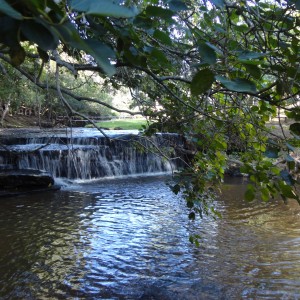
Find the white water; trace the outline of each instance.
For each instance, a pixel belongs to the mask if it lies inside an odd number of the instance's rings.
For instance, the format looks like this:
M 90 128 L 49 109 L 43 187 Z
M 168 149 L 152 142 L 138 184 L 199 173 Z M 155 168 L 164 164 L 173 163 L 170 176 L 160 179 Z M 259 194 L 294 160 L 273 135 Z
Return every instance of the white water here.
M 177 138 L 173 135 L 169 135 L 165 137 L 161 135 L 146 139 L 139 136 L 138 131 L 106 131 L 105 133 L 109 138 L 105 138 L 100 132 L 94 129 L 82 128 L 71 131 L 66 130 L 48 131 L 34 131 L 14 130 L 13 133 L 4 140 L 8 143 L 0 153 L 0 164 L 5 165 L 13 164 L 20 169 L 37 169 L 50 172 L 56 178 L 63 178 L 88 180 L 107 177 L 109 178 L 140 174 L 169 173 L 176 169 L 176 161 L 174 152 L 169 144 Z M 165 152 L 172 159 L 168 160 L 159 154 L 153 153 L 153 149 Z M 8 150 L 18 155 L 9 155 Z

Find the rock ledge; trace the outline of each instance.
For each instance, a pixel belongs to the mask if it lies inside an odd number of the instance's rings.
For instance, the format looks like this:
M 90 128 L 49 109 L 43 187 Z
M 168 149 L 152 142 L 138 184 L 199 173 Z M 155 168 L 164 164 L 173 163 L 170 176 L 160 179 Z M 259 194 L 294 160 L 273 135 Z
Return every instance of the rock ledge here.
M 50 173 L 43 171 L 30 169 L 22 170 L 9 169 L 5 170 L 1 169 L 0 172 L 0 197 L 12 196 L 16 196 L 16 195 L 34 192 L 38 192 L 50 190 L 56 190 L 60 188 L 60 187 L 54 184 L 54 180 Z

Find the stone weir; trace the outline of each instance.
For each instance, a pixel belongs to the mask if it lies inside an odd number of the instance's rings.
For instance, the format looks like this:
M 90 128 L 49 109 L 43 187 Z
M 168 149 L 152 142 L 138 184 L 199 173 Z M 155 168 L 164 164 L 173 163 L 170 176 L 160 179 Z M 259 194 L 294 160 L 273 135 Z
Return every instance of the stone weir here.
M 184 140 L 175 134 L 158 134 L 150 138 L 143 137 L 136 131 L 105 131 L 105 136 L 97 130 L 88 128 L 77 128 L 73 129 L 43 130 L 34 129 L 30 130 L 26 129 L 5 129 L 0 132 L 0 165 L 6 169 L 9 167 L 16 169 L 36 169 L 46 171 L 56 178 L 83 179 L 89 179 L 153 173 L 170 172 L 176 169 L 182 165 L 180 150 L 184 148 Z

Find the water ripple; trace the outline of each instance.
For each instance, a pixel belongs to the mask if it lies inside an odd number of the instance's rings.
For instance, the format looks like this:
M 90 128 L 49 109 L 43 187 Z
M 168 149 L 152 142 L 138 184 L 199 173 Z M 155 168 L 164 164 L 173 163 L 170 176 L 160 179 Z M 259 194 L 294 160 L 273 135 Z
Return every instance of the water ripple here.
M 162 182 L 165 178 L 139 178 L 129 180 L 107 181 L 78 185 L 77 190 L 73 187 L 53 194 L 35 195 L 2 201 L 0 213 L 0 299 L 7 299 L 189 299 L 300 299 L 300 222 L 299 207 L 293 203 L 286 205 L 280 202 L 264 203 L 247 203 L 242 200 L 243 190 L 234 186 L 227 188 L 216 205 L 216 209 L 223 213 L 223 218 L 216 221 L 206 217 L 194 223 L 188 220 L 184 201 L 178 196 L 174 196 Z M 188 238 L 191 233 L 199 233 L 202 238 L 200 247 L 196 248 L 188 242 Z

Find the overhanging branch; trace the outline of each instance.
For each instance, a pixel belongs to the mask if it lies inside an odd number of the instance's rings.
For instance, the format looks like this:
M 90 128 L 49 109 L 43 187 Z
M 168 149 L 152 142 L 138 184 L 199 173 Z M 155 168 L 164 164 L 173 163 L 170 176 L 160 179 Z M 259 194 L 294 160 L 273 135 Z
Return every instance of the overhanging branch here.
M 135 112 L 127 110 L 121 109 L 119 109 L 98 99 L 77 95 L 74 93 L 64 88 L 60 88 L 60 90 L 63 95 L 67 95 L 78 101 L 86 101 L 96 103 L 117 112 L 122 113 L 126 113 L 133 116 L 134 115 L 139 115 L 143 113 L 139 112 Z M 40 82 L 36 82 L 36 81 L 35 77 L 30 74 L 22 68 L 18 66 L 13 66 L 10 59 L 1 53 L 0 54 L 0 58 L 6 62 L 11 65 L 23 75 L 30 81 L 35 84 L 40 88 L 46 90 L 48 89 L 51 90 L 57 91 L 57 87 L 55 85 L 51 85 L 44 83 Z M 61 65 L 58 62 L 57 65 Z

